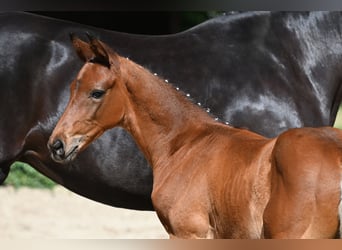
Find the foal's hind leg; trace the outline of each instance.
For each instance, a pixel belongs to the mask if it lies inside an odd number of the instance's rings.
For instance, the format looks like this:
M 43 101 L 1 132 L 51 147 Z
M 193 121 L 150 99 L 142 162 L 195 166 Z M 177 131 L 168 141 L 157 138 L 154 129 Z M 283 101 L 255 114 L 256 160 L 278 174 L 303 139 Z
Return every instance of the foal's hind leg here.
M 298 196 L 293 199 L 292 198 L 284 199 L 284 195 L 287 196 L 296 195 L 289 192 L 277 192 L 278 197 L 282 197 L 280 202 L 279 199 L 271 199 L 264 213 L 264 237 L 267 238 L 305 239 L 316 238 L 335 238 L 337 234 L 338 222 L 338 216 L 333 209 L 326 208 L 335 204 L 328 204 L 330 199 L 318 201 L 311 198 L 302 197 Z
M 274 154 L 271 175 L 271 196 L 264 213 L 264 234 L 265 238 L 334 238 L 338 229 L 338 206 L 340 199 L 340 176 L 339 163 L 334 155 L 330 154 L 335 150 L 329 148 L 325 145 L 324 149 L 315 141 L 311 140 L 305 144 L 301 145 L 304 139 L 300 141 L 290 141 L 291 143 L 286 145 L 286 151 L 282 144 L 278 145 Z M 288 145 L 295 145 L 295 147 L 288 147 Z

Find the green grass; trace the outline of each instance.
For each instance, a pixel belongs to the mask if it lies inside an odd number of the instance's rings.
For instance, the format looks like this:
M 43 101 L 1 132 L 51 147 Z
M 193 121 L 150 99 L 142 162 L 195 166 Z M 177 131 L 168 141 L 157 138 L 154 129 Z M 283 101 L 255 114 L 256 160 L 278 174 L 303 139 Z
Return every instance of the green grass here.
M 16 188 L 25 187 L 36 188 L 40 188 L 51 189 L 57 185 L 57 184 L 47 177 L 41 174 L 30 166 L 30 165 L 20 162 L 15 162 L 11 167 L 10 173 L 4 183 L 4 185 L 8 185 L 12 186 Z
M 341 129 L 342 129 L 342 104 L 339 108 L 339 109 L 334 125 L 334 127 Z

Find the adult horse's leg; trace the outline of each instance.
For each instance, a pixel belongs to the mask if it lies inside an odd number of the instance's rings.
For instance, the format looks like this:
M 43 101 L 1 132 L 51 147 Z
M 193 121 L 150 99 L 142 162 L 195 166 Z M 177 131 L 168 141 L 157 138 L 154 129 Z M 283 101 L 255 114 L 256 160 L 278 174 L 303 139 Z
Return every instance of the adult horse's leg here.
M 0 186 L 5 181 L 10 171 L 11 165 L 17 160 L 21 150 L 20 143 L 14 144 L 16 143 L 12 143 L 11 145 L 6 147 L 6 145 L 0 145 L 0 152 L 1 150 L 0 159 Z M 9 142 L 8 138 L 1 138 L 5 141 Z
M 0 169 L 0 185 L 3 184 L 3 183 L 7 177 L 9 173 L 10 169 L 11 163 L 7 162 L 8 163 L 1 164 Z

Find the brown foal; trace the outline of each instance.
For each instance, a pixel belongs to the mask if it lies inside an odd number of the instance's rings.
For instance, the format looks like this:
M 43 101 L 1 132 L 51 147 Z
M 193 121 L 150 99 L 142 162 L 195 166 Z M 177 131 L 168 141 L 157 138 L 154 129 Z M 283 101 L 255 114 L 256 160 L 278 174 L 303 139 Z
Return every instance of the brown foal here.
M 152 201 L 159 218 L 171 238 L 331 238 L 338 237 L 340 221 L 342 135 L 340 130 L 328 127 L 292 129 L 273 139 L 269 139 L 249 131 L 232 127 L 215 120 L 202 109 L 188 100 L 186 96 L 161 79 L 130 60 L 120 57 L 102 42 L 94 38 L 90 38 L 89 44 L 73 36 L 72 41 L 79 56 L 86 62 L 71 85 L 71 96 L 67 107 L 50 138 L 49 145 L 53 158 L 59 162 L 71 161 L 80 152 L 107 129 L 120 126 L 130 132 L 151 165 L 154 179 Z

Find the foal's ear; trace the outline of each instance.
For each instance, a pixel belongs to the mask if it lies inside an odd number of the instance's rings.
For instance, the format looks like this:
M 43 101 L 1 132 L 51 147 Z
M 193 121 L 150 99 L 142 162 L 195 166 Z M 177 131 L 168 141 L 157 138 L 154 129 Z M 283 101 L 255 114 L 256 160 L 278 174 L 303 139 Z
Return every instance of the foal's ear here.
M 116 70 L 119 69 L 119 59 L 118 55 L 114 52 L 105 44 L 99 40 L 87 34 L 88 37 L 90 42 L 90 46 L 95 55 L 95 57 L 90 61 L 93 61 L 101 64 L 108 67 L 108 68 L 112 68 Z
M 86 62 L 93 58 L 95 55 L 91 48 L 89 44 L 83 41 L 77 37 L 72 33 L 70 33 L 70 38 L 74 48 L 79 57 L 82 61 Z

